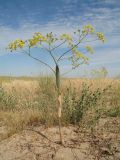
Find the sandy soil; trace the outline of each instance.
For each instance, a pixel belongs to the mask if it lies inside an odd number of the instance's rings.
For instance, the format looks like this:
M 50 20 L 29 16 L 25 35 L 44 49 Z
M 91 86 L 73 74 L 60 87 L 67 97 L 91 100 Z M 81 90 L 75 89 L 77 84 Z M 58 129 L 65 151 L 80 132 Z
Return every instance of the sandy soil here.
M 57 127 L 49 128 L 45 128 L 42 126 L 30 127 L 25 130 L 10 137 L 0 142 L 0 160 L 55 160 L 120 160 L 120 119 L 112 118 L 110 119 L 100 119 L 100 120 L 94 131 L 87 130 L 83 128 L 73 127 L 75 126 L 63 127 L 63 130 L 62 128 L 64 139 L 64 146 L 60 145 L 58 140 L 59 140 L 58 128 Z

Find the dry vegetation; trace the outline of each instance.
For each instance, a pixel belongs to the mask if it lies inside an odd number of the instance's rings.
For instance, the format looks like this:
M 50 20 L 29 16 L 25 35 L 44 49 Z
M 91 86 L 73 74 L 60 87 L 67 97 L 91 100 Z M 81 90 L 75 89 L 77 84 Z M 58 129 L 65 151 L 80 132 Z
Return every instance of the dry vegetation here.
M 89 136 L 90 141 L 89 145 L 92 145 L 92 150 L 89 149 L 96 159 L 100 159 L 103 154 L 114 160 L 118 158 L 119 160 L 118 150 L 120 125 L 120 80 L 118 79 L 62 79 L 62 100 L 63 98 L 62 122 L 63 126 L 69 128 L 68 126 L 72 126 L 71 133 L 67 132 L 64 136 L 67 135 L 66 146 L 70 142 L 73 132 L 75 132 L 74 140 L 74 144 L 76 147 L 80 143 L 83 138 L 87 140 Z M 22 78 L 24 79 L 16 79 L 8 77 L 9 78 L 1 78 L 0 83 L 0 140 L 3 142 L 6 138 L 10 137 L 14 134 L 26 129 L 31 128 L 37 127 L 42 125 L 46 134 L 54 140 L 56 137 L 55 127 L 58 123 L 57 116 L 57 105 L 56 99 L 57 96 L 53 79 L 48 77 L 44 78 L 36 79 Z M 54 128 L 54 133 L 49 132 L 49 127 Z M 67 154 L 70 155 L 69 150 L 67 147 Z M 110 133 L 113 133 L 112 138 L 110 137 Z M 117 144 L 116 149 L 113 147 Z M 79 159 L 79 155 L 76 159 Z

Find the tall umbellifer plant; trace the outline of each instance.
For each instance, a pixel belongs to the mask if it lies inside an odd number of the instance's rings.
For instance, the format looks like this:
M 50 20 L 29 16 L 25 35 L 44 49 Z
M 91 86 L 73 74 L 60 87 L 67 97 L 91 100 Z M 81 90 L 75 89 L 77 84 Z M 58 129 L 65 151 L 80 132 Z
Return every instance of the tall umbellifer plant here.
M 103 42 L 104 42 L 104 37 L 103 33 L 99 32 L 96 32 L 93 27 L 89 24 L 90 25 L 85 25 L 81 30 L 79 29 L 74 32 L 72 33 L 74 34 L 66 34 L 66 33 L 59 35 L 58 36 L 53 34 L 52 32 L 45 35 L 39 32 L 34 33 L 34 34 L 31 39 L 24 40 L 20 39 L 18 39 L 12 42 L 8 45 L 8 48 L 11 52 L 16 51 L 14 52 L 20 51 L 35 60 L 46 66 L 52 71 L 55 76 L 56 80 L 56 87 L 58 95 L 58 114 L 59 124 L 60 138 L 60 142 L 63 143 L 62 135 L 61 130 L 61 112 L 62 106 L 61 102 L 60 79 L 60 65 L 62 61 L 67 61 L 71 62 L 71 65 L 72 67 L 70 71 L 75 69 L 79 67 L 79 66 L 83 64 L 87 64 L 89 59 L 84 53 L 89 52 L 89 53 L 93 53 L 93 49 L 92 47 L 88 45 L 84 45 L 84 50 L 82 45 L 82 53 L 80 50 L 81 45 L 80 44 L 84 42 L 90 42 L 99 40 Z M 50 64 L 45 62 L 45 61 L 34 56 L 31 52 L 31 48 L 36 48 L 37 46 L 38 48 L 48 52 L 49 56 L 51 56 L 51 57 L 54 62 L 54 67 L 50 66 Z M 66 49 L 66 51 L 62 52 L 58 55 L 59 54 L 55 55 L 55 51 L 58 49 L 61 50 L 61 51 Z

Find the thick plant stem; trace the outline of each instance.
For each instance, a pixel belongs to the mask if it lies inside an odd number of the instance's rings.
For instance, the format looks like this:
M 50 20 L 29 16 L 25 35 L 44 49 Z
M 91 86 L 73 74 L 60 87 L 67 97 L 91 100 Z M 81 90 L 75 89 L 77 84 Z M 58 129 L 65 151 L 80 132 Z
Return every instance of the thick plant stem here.
M 56 65 L 56 84 L 58 95 L 60 94 L 60 74 L 59 67 L 60 66 Z
M 58 115 L 59 127 L 60 141 L 61 144 L 63 144 L 63 141 L 61 127 L 62 129 L 61 124 L 61 117 L 62 103 L 61 97 L 60 86 L 60 74 L 59 67 L 60 66 L 56 65 L 56 84 L 58 95 Z

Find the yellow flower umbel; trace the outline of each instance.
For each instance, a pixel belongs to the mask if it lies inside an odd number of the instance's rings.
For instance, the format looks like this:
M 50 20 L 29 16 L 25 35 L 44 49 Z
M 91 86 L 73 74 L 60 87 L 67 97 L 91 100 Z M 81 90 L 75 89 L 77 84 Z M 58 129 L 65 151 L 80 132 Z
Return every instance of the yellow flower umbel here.
M 89 34 L 94 34 L 94 29 L 92 25 L 88 24 L 89 25 L 85 25 L 83 28 L 83 31 L 81 32 Z
M 62 34 L 60 37 L 61 40 L 72 41 L 72 37 L 68 34 Z
M 39 41 L 45 41 L 46 39 L 47 38 L 40 33 L 41 32 L 37 32 L 33 35 L 33 39 L 35 39 Z
M 94 52 L 93 48 L 90 46 L 86 46 L 86 50 L 90 53 L 93 54 Z
M 40 32 L 36 32 L 31 39 L 28 39 L 29 48 L 30 47 L 36 46 L 39 42 L 40 43 L 46 41 L 45 35 L 44 37 Z
M 96 33 L 96 34 L 99 40 L 101 40 L 103 43 L 105 40 L 105 38 L 103 33 L 99 32 Z
M 54 43 L 58 40 L 55 35 L 51 32 L 46 34 L 46 38 L 45 42 L 50 45 Z
M 19 48 L 23 48 L 25 46 L 25 42 L 23 40 L 19 39 L 18 39 L 14 41 L 9 44 L 8 49 L 10 49 L 11 52 Z

